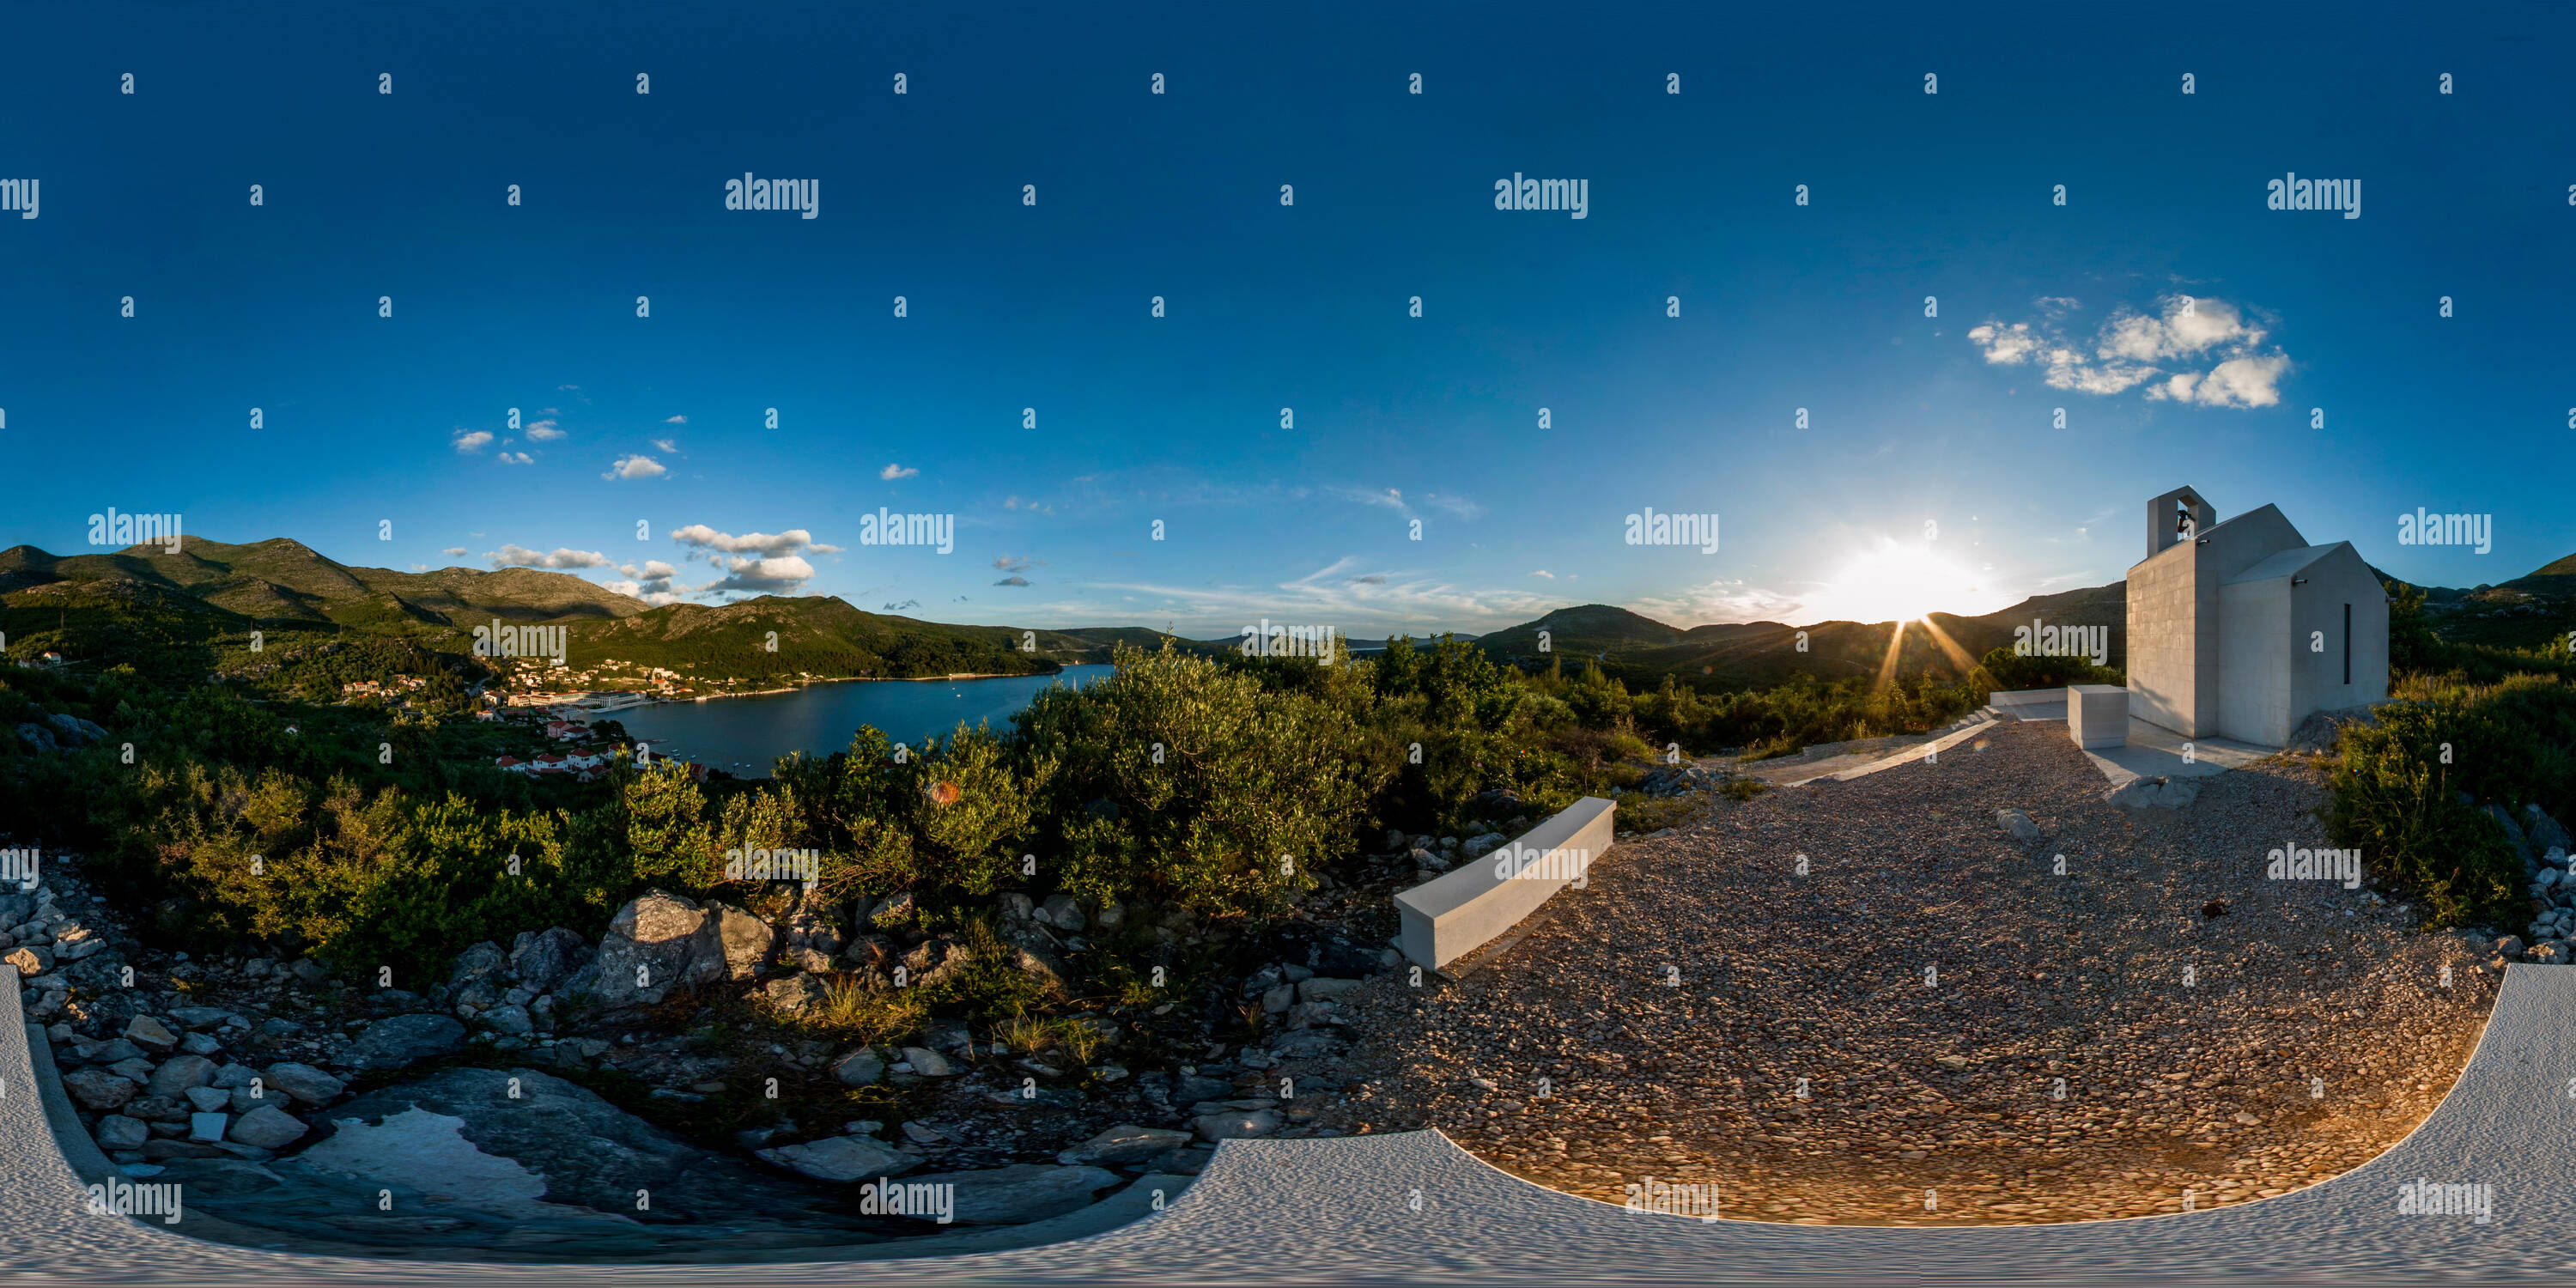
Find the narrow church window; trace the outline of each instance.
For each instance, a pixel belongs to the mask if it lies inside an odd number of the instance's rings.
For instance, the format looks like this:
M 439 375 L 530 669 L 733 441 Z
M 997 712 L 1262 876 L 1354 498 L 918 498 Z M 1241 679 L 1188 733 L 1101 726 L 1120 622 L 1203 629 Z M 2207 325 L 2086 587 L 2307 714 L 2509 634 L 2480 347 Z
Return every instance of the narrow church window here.
M 2343 606 L 2343 683 L 2348 686 L 2351 682 L 2352 605 L 2346 602 Z

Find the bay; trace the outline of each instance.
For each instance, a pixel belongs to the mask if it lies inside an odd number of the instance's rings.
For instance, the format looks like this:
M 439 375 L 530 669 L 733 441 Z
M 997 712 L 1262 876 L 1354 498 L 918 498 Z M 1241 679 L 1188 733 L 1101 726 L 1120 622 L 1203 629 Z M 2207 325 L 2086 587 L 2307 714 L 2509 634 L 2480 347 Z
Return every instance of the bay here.
M 789 693 L 656 704 L 613 713 L 605 718 L 620 722 L 631 737 L 649 742 L 654 756 L 671 755 L 743 777 L 767 777 L 776 758 L 801 750 L 818 758 L 847 749 L 853 734 L 863 725 L 874 725 L 892 741 L 918 747 L 931 736 L 946 738 L 960 726 L 987 725 L 996 732 L 1008 732 L 1011 718 L 1050 686 L 1092 684 L 1115 671 L 1108 665 L 1073 665 L 1054 675 L 911 681 L 847 681 L 811 685 Z

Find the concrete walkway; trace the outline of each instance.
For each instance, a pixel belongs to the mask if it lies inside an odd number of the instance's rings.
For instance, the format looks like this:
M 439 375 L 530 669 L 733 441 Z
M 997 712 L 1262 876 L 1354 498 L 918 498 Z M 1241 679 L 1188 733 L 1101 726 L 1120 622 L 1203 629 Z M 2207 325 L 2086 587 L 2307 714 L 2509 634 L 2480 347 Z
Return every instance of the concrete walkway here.
M 0 1281 L 95 1284 L 527 1284 L 613 1279 L 622 1285 L 1062 1283 L 1870 1283 L 1945 1281 L 2191 1283 L 2457 1281 L 2508 1278 L 2563 1282 L 2576 1253 L 2576 1100 L 2567 1093 L 2576 1072 L 2576 967 L 2515 965 L 2509 969 L 2481 1042 L 2449 1096 L 2411 1136 L 2353 1173 L 2285 1196 L 2203 1213 L 2052 1226 L 1925 1229 L 1803 1226 L 1643 1215 L 1532 1185 L 1483 1164 L 1434 1131 L 1324 1140 L 1228 1142 L 1196 1184 L 1164 1212 L 1087 1239 L 1004 1252 L 867 1264 L 782 1263 L 760 1266 L 505 1266 L 302 1256 L 196 1241 L 180 1227 L 84 1214 L 82 1188 L 47 1126 L 32 1066 L 11 970 L 0 973 L 0 1189 Z M 2493 1186 L 2493 1220 L 2398 1214 L 2398 1185 L 2417 1179 Z
M 2141 779 L 2186 779 L 2210 777 L 2281 752 L 2282 748 L 2261 746 L 2217 737 L 2188 738 L 2132 715 L 2128 719 L 2127 743 L 2123 747 L 2090 749 L 2085 752 L 2115 792 Z M 2052 702 L 1997 702 L 1985 709 L 2000 719 L 2065 724 L 2068 715 L 2062 699 Z

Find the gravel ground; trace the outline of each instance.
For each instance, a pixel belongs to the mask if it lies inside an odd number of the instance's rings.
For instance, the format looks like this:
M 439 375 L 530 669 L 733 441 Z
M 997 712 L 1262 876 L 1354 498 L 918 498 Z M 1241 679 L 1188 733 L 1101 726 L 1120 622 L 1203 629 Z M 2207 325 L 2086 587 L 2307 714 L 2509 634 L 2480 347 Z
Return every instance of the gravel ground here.
M 2476 939 L 2414 930 L 2415 914 L 2334 882 L 2267 880 L 2267 851 L 2290 844 L 2325 846 L 2323 773 L 2286 757 L 2218 776 L 2188 809 L 2126 812 L 2102 802 L 2103 781 L 2056 724 L 2006 724 L 1939 757 L 1844 783 L 1770 792 L 1662 838 L 1620 844 L 1595 869 L 1590 889 L 1561 891 L 1519 945 L 1458 983 L 1383 976 L 1348 998 L 1369 1083 L 1330 1112 L 1331 1124 L 1363 1132 L 1437 1125 L 1498 1168 L 1578 1195 L 1620 1201 L 1624 1182 L 1718 1183 L 1730 1217 L 1835 1224 L 2022 1224 L 2173 1212 L 2277 1195 L 2349 1170 L 2407 1135 L 2443 1096 L 2477 1040 L 2498 986 Z M 2040 836 L 2017 841 L 1996 820 L 1999 809 L 2025 810 Z

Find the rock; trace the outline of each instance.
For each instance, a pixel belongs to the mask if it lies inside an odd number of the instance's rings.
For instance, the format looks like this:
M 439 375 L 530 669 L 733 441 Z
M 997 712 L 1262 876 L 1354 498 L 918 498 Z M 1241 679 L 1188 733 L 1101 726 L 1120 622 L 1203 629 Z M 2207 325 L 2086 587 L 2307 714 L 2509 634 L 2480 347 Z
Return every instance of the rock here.
M 908 982 L 916 986 L 939 982 L 963 969 L 971 960 L 971 952 L 963 945 L 939 938 L 932 938 L 917 946 L 903 957 L 902 963 L 908 972 Z
M 1117 1165 L 1141 1163 L 1189 1144 L 1193 1138 L 1188 1132 L 1130 1124 L 1123 1124 L 1107 1129 L 1082 1144 L 1058 1153 L 1058 1162 L 1067 1165 L 1098 1164 Z
M 212 1035 L 204 1033 L 189 1033 L 182 1036 L 179 1046 L 180 1050 L 188 1054 L 202 1057 L 214 1055 L 222 1050 L 222 1043 Z
M 785 962 L 809 974 L 827 974 L 833 970 L 833 958 L 828 951 L 808 945 L 799 945 L 784 950 L 781 955 Z
M 281 1091 L 298 1103 L 315 1106 L 326 1105 L 340 1096 L 346 1087 L 343 1080 L 309 1064 L 290 1062 L 281 1062 L 269 1066 L 263 1074 L 265 1088 Z
M 863 919 L 866 923 L 882 927 L 900 926 L 910 921 L 915 914 L 915 902 L 910 892 L 897 892 L 874 901 Z M 1026 896 L 1005 895 L 1004 911 L 1006 919 L 1010 916 L 1008 900 L 1017 896 L 1024 910 L 1027 903 Z
M 784 1011 L 791 1013 L 801 1012 L 822 1003 L 826 996 L 826 989 L 822 980 L 810 972 L 801 972 L 794 976 L 770 981 L 764 990 L 771 1004 Z
M 135 1098 L 142 1090 L 137 1083 L 104 1068 L 90 1067 L 76 1070 L 63 1076 L 61 1081 L 67 1093 L 82 1106 L 95 1111 L 105 1111 L 119 1108 Z
M 51 733 L 45 726 L 30 722 L 22 722 L 16 726 L 17 735 L 38 752 L 53 752 L 61 750 L 55 741 Z
M 322 963 L 306 957 L 294 963 L 290 970 L 298 982 L 308 988 L 317 987 L 329 978 L 329 968 Z
M 1088 922 L 1077 900 L 1070 895 L 1059 893 L 1048 898 L 1037 910 L 1036 919 L 1056 928 L 1070 932 L 1081 932 L 1087 928 Z
M 672 989 L 702 985 L 723 977 L 726 972 L 721 937 L 710 929 L 708 914 L 692 901 L 654 889 L 622 906 L 613 918 L 595 960 L 585 970 L 595 973 L 594 996 L 599 1003 L 610 1008 L 659 1004 Z
M 21 946 L 0 957 L 0 961 L 16 967 L 23 978 L 33 978 L 52 968 L 54 964 L 54 955 L 49 949 L 42 947 L 29 947 Z
M 1996 823 L 2005 831 L 2021 841 L 2036 841 L 2042 836 L 2041 831 L 2025 812 L 2017 809 L 2000 809 L 1995 812 Z
M 1463 853 L 1469 859 L 1481 858 L 1495 849 L 1507 844 L 1510 838 L 1501 833 L 1487 833 L 1469 838 L 1464 844 Z
M 926 1048 L 918 1047 L 906 1047 L 902 1049 L 903 1060 L 911 1065 L 912 1071 L 926 1077 L 941 1078 L 954 1076 L 958 1071 L 946 1057 Z
M 885 1071 L 885 1061 L 872 1049 L 863 1047 L 843 1055 L 832 1066 L 833 1073 L 844 1085 L 857 1086 L 870 1085 L 880 1081 Z
M 168 1053 L 176 1047 L 178 1039 L 162 1022 L 149 1015 L 138 1015 L 132 1019 L 124 1031 L 124 1036 L 146 1050 L 159 1053 Z
M 182 1096 L 196 1112 L 215 1112 L 228 1110 L 233 1096 L 229 1090 L 205 1086 L 187 1088 Z
M 184 1102 L 173 1098 L 143 1096 L 127 1102 L 123 1107 L 125 1115 L 151 1123 L 185 1123 L 193 1109 Z
M 1335 1053 L 1344 1046 L 1344 1041 L 1330 1027 L 1310 1027 L 1285 1033 L 1271 1043 L 1272 1053 L 1280 1059 L 1311 1059 Z
M 2556 849 L 2564 853 L 2576 850 L 2576 840 L 2572 840 L 2567 830 L 2536 803 L 2526 804 L 2522 812 L 2522 826 L 2532 845 L 2544 850 Z
M 2189 806 L 2196 800 L 2202 779 L 2171 779 L 2161 776 L 2139 777 L 2121 787 L 2106 793 L 2105 800 L 2116 807 L 2127 809 L 2151 808 L 2181 808 Z
M 877 974 L 888 974 L 901 960 L 901 954 L 890 937 L 882 934 L 869 933 L 856 936 L 845 951 L 844 960 L 865 971 Z
M 120 1114 L 107 1114 L 99 1120 L 95 1133 L 95 1138 L 102 1151 L 140 1150 L 151 1137 L 146 1123 Z
M 2506 935 L 2495 941 L 2494 950 L 2497 955 L 2509 959 L 2516 958 L 2523 950 L 2525 946 L 2520 936 Z
M 487 1027 L 496 1032 L 508 1035 L 527 1036 L 534 1032 L 534 1023 L 528 1012 L 522 1005 L 504 1004 L 482 1012 L 477 1018 Z
M 1428 849 L 1416 848 L 1409 852 L 1409 857 L 1417 869 L 1427 869 L 1435 871 L 1446 871 L 1451 865 L 1449 861 Z
M 1311 1003 L 1340 997 L 1360 987 L 1364 981 L 1353 979 L 1340 979 L 1317 976 L 1307 979 L 1298 985 L 1300 1001 Z
M 70 746 L 77 747 L 105 741 L 109 736 L 108 731 L 94 722 L 62 713 L 55 713 L 47 716 L 59 739 Z
M 2536 864 L 2537 851 L 2531 841 L 2502 806 L 2492 801 L 2480 807 L 2480 811 L 2495 821 L 2502 830 L 2507 841 L 2527 868 Z
M 1183 1075 L 1175 1079 L 1170 1096 L 1171 1104 L 1188 1105 L 1230 1096 L 1234 1090 L 1231 1084 L 1215 1078 L 1193 1075 Z
M 451 988 L 459 988 L 499 971 L 507 960 L 507 956 L 497 943 L 485 941 L 473 945 L 459 954 L 455 960 L 449 983 Z
M 1124 916 L 1124 908 L 1115 901 L 1102 903 L 1092 919 L 1099 930 L 1106 931 L 1114 929 L 1122 923 Z
M 2529 960 L 2543 964 L 2571 964 L 2571 945 L 2564 941 L 2553 940 L 2535 945 L 2528 953 Z
M 189 1115 L 189 1125 L 188 1140 L 209 1143 L 223 1141 L 229 1122 L 229 1114 L 222 1112 L 194 1112 Z
M 745 910 L 720 902 L 710 902 L 707 907 L 716 948 L 727 976 L 738 982 L 753 978 L 766 963 L 776 940 L 776 931 L 766 922 Z
M 102 1064 L 112 1064 L 120 1061 L 142 1057 L 145 1053 L 141 1047 L 124 1037 L 117 1037 L 99 1045 L 87 1058 L 92 1062 Z
M 103 1066 L 109 1071 L 132 1081 L 139 1085 L 149 1080 L 154 1070 L 154 1064 L 146 1058 L 134 1057 Z
M 508 956 L 507 970 L 520 984 L 535 992 L 546 992 L 562 982 L 596 955 L 574 931 L 557 926 L 540 933 L 520 932 Z
M 1267 1137 L 1275 1133 L 1283 1123 L 1281 1115 L 1272 1109 L 1246 1111 L 1231 1110 L 1203 1115 L 1194 1119 L 1193 1125 L 1199 1137 L 1212 1143 L 1225 1140 Z
M 1195 1146 L 1174 1151 L 1151 1162 L 1152 1171 L 1173 1175 L 1198 1176 L 1213 1159 L 1213 1150 L 1207 1147 Z
M 238 1063 L 230 1063 L 218 1067 L 210 1084 L 215 1088 L 228 1090 L 246 1088 L 259 1076 L 258 1071 L 250 1066 Z
M 213 1143 L 164 1138 L 147 1140 L 143 1148 L 144 1158 L 161 1162 L 176 1159 L 212 1159 L 224 1157 L 224 1151 Z
M 173 1055 L 158 1067 L 148 1080 L 145 1090 L 154 1096 L 179 1097 L 186 1089 L 205 1086 L 212 1082 L 216 1066 L 205 1057 L 191 1054 Z
M 273 1105 L 263 1105 L 251 1110 L 232 1122 L 227 1138 L 240 1143 L 271 1150 L 280 1149 L 304 1136 L 309 1129 L 306 1124 Z
M 757 1150 L 755 1156 L 813 1180 L 834 1183 L 847 1183 L 899 1175 L 919 1165 L 920 1160 L 872 1138 L 846 1135 L 795 1145 Z
M 380 1020 L 369 1026 L 346 1052 L 340 1062 L 364 1069 L 387 1069 L 453 1054 L 464 1046 L 466 1027 L 452 1016 L 429 1014 L 410 1014 Z
M 1283 984 L 1265 991 L 1262 997 L 1262 1007 L 1265 1012 L 1271 1014 L 1285 1013 L 1292 1003 L 1295 990 L 1293 985 Z
M 973 1225 L 1022 1224 L 1074 1212 L 1090 1205 L 1097 1191 L 1119 1183 L 1121 1178 L 1115 1173 L 1097 1167 L 1021 1164 L 994 1169 L 930 1174 L 910 1178 L 906 1184 L 954 1185 L 955 1204 L 953 1215 L 955 1223 Z M 936 1220 L 936 1213 L 919 1213 L 915 1219 Z

